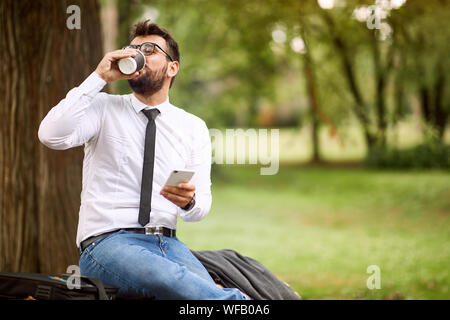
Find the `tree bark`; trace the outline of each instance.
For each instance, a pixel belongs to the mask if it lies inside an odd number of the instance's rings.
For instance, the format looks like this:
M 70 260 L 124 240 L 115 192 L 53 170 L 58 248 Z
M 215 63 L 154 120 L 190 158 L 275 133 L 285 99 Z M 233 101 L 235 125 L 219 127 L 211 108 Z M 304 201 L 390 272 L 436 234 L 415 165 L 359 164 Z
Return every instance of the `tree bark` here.
M 337 31 L 333 20 L 323 9 L 321 13 L 327 26 L 332 39 L 332 41 L 339 55 L 341 60 L 343 73 L 348 84 L 350 91 L 355 102 L 354 112 L 362 127 L 367 147 L 370 149 L 376 145 L 377 139 L 375 134 L 370 130 L 371 124 L 369 116 L 369 108 L 362 94 L 357 82 L 356 75 L 350 56 L 348 47 L 344 40 Z
M 381 60 L 381 56 L 379 44 L 377 38 L 376 40 L 375 32 L 371 31 L 371 45 L 374 65 L 375 85 L 375 99 L 374 97 L 376 113 L 377 121 L 378 141 L 382 146 L 386 146 L 386 134 L 387 126 L 385 96 L 385 92 L 387 80 L 387 71 L 383 66 Z
M 449 115 L 448 113 L 448 109 L 445 108 L 444 103 L 444 92 L 446 84 L 446 78 L 443 70 L 437 70 L 437 74 L 438 72 L 436 83 L 434 87 L 434 93 L 435 119 L 434 124 L 436 128 L 438 139 L 443 142 L 448 117 Z
M 0 56 L 3 79 L 0 92 L 0 270 L 16 272 L 65 272 L 69 265 L 78 263 L 78 256 L 75 244 L 75 238 L 80 200 L 83 149 L 79 148 L 66 151 L 52 151 L 39 142 L 37 134 L 40 123 L 49 110 L 61 100 L 71 88 L 80 84 L 85 77 L 92 72 L 102 56 L 102 46 L 98 3 L 91 0 L 68 1 L 60 0 L 25 1 L 1 0 L 0 5 Z M 81 29 L 68 29 L 66 21 L 74 12 L 66 13 L 69 5 L 78 5 L 81 13 Z
M 320 162 L 320 152 L 319 129 L 319 121 L 318 116 L 319 104 L 316 90 L 316 86 L 314 74 L 312 58 L 311 58 L 309 46 L 306 44 L 307 40 L 303 31 L 302 36 L 305 45 L 306 51 L 304 54 L 304 71 L 306 82 L 306 88 L 308 93 L 308 97 L 310 106 L 311 124 L 312 152 L 312 162 L 316 163 Z
M 448 112 L 443 103 L 444 98 L 443 97 L 445 85 L 445 77 L 442 73 L 438 73 L 436 82 L 432 88 L 427 88 L 426 85 L 422 85 L 419 90 L 420 103 L 422 115 L 424 122 L 432 128 L 433 128 L 436 134 L 436 138 L 440 141 L 443 141 L 444 136 L 447 123 L 448 116 Z
M 119 17 L 117 0 L 108 0 L 102 7 L 100 11 L 100 15 L 102 26 L 105 26 L 102 33 L 103 37 L 103 47 L 105 52 L 110 52 L 119 49 L 119 47 L 117 44 L 119 24 Z M 112 93 L 116 93 L 117 89 L 117 82 L 111 82 L 107 84 L 107 91 Z

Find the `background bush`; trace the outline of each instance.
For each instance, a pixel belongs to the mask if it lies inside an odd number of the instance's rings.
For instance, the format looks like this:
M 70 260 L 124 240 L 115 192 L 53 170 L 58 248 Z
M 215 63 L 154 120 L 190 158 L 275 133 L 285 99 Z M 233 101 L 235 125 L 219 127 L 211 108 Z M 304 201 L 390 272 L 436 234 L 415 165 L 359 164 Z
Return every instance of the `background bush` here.
M 385 147 L 379 146 L 369 151 L 365 159 L 365 165 L 369 167 L 384 168 L 423 168 L 446 169 L 450 169 L 450 146 L 437 141 L 429 141 L 410 148 L 402 149 Z

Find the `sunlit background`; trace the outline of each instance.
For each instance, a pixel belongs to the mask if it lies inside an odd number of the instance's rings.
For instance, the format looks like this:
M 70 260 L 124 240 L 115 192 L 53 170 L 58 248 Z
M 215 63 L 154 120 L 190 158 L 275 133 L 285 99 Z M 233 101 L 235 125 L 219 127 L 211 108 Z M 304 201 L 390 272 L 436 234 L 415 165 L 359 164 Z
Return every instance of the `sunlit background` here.
M 2 239 L 0 269 L 9 271 L 62 272 L 58 267 L 76 263 L 78 256 L 74 245 L 81 178 L 81 148 L 73 153 L 47 150 L 37 142 L 37 128 L 40 121 L 52 106 L 91 72 L 104 53 L 128 45 L 130 27 L 137 21 L 149 19 L 168 29 L 179 44 L 181 54 L 180 71 L 170 92 L 171 103 L 201 117 L 210 128 L 225 133 L 227 129 L 278 130 L 279 169 L 274 175 L 261 175 L 262 163 L 249 164 L 215 163 L 212 168 L 213 205 L 209 215 L 200 223 L 187 223 L 179 220 L 177 235 L 193 250 L 232 249 L 261 262 L 305 299 L 449 299 L 450 223 L 450 27 L 450 2 L 445 0 L 309 0 L 178 0 L 117 0 L 77 1 L 81 9 L 81 30 L 65 30 L 65 7 L 73 2 L 44 7 L 38 1 L 15 10 L 19 2 L 5 0 L 0 6 L 4 18 L 14 15 L 17 29 L 33 33 L 26 42 L 17 40 L 16 47 L 0 42 L 11 59 L 25 51 L 31 53 L 3 74 L 11 76 L 0 93 L 6 99 L 24 91 L 22 100 L 6 100 L 1 132 L 11 134 L 3 140 L 0 162 L 1 212 Z M 380 271 L 380 288 L 368 288 L 368 266 L 377 266 Z M 105 88 L 112 94 L 130 93 L 127 81 L 120 81 Z M 20 149 L 20 136 L 13 135 L 17 131 L 28 134 L 28 147 Z M 41 22 L 61 20 L 41 29 L 35 22 L 39 17 L 34 10 L 42 15 Z M 226 144 L 213 155 L 237 152 L 231 145 Z M 9 41 L 13 23 L 1 23 Z M 31 112 L 21 112 L 22 106 L 39 100 Z M 34 28 L 19 28 L 24 20 Z M 17 120 L 18 115 L 32 119 L 27 122 Z M 34 65 L 22 70 L 28 61 L 34 61 Z M 43 54 L 45 48 L 54 48 L 50 54 Z
M 450 281 L 447 264 L 450 259 L 450 178 L 450 136 L 448 123 L 450 110 L 450 68 L 448 56 L 450 40 L 450 7 L 448 2 L 403 0 L 366 1 L 323 0 L 317 1 L 230 1 L 135 1 L 135 16 L 129 22 L 149 18 L 170 30 L 181 46 L 181 70 L 170 96 L 172 102 L 203 118 L 210 128 L 255 128 L 280 129 L 279 149 L 280 171 L 274 176 L 260 176 L 260 165 L 213 165 L 213 207 L 208 219 L 198 224 L 180 223 L 180 235 L 191 247 L 199 250 L 231 248 L 261 261 L 307 299 L 448 299 Z M 382 288 L 370 290 L 367 286 L 369 265 L 380 266 Z M 120 92 L 128 92 L 126 82 L 115 89 Z M 120 38 L 120 46 L 128 40 Z

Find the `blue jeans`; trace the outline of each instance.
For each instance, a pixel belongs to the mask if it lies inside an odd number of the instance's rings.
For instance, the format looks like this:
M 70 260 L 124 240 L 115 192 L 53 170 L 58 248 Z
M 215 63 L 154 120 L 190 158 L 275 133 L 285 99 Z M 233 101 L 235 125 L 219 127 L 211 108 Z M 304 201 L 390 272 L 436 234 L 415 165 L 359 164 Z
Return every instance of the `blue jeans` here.
M 197 300 L 204 299 L 237 300 L 246 299 L 238 289 L 217 287 L 215 283 L 203 265 L 195 258 L 186 245 L 175 237 L 171 238 L 160 235 L 149 235 L 132 233 L 122 230 L 98 240 L 86 248 L 81 255 L 79 264 L 81 275 L 98 278 L 105 283 L 119 288 L 118 297 L 123 298 L 141 297 L 161 299 L 192 299 Z

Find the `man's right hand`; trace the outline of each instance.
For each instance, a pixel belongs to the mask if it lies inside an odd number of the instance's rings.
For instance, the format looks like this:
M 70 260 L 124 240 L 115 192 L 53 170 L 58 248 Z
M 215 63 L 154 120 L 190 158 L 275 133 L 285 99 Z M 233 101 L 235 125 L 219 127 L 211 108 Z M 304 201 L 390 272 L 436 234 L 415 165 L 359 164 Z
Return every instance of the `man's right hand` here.
M 126 75 L 120 72 L 118 66 L 117 61 L 123 58 L 132 57 L 136 56 L 137 54 L 136 50 L 132 49 L 126 49 L 122 50 L 118 50 L 107 53 L 105 55 L 98 65 L 95 71 L 101 78 L 107 82 L 111 82 L 122 79 L 131 79 L 137 77 L 139 74 L 139 72 L 136 72 L 130 75 Z

